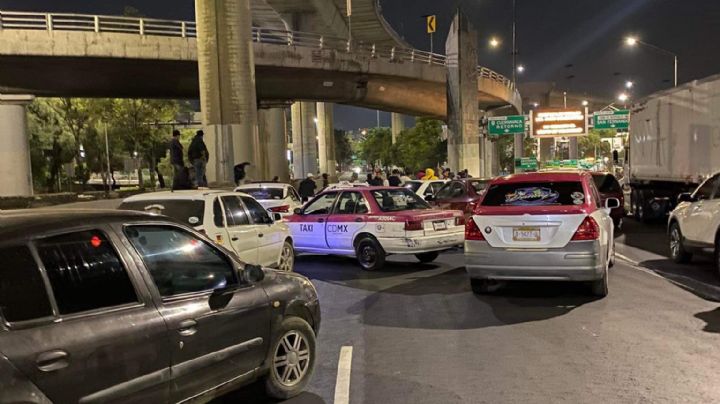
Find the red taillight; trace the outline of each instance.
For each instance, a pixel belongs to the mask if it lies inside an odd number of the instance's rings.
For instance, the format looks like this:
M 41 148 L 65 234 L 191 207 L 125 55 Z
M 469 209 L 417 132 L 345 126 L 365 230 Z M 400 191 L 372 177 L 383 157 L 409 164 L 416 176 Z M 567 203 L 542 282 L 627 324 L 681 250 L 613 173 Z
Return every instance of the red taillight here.
M 282 206 L 272 207 L 268 209 L 270 212 L 279 213 L 288 213 L 289 211 L 290 206 L 288 205 L 284 205 Z
M 466 224 L 466 220 L 464 215 L 455 218 L 455 226 L 462 226 Z
M 405 231 L 416 231 L 423 230 L 423 222 L 421 221 L 406 221 L 405 226 Z
M 465 240 L 483 241 L 485 240 L 483 235 L 472 217 L 465 223 Z
M 591 217 L 587 216 L 580 225 L 575 233 L 572 238 L 572 241 L 578 241 L 595 240 L 599 239 L 600 235 L 600 231 L 599 226 L 595 220 Z

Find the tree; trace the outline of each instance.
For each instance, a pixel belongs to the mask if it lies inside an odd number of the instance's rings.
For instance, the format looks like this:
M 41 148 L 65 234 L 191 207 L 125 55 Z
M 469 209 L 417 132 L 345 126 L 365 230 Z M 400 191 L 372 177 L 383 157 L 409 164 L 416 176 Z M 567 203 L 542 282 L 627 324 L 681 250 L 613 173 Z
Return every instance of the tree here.
M 578 155 L 586 158 L 591 156 L 597 159 L 610 155 L 611 150 L 610 143 L 602 141 L 603 138 L 611 138 L 615 136 L 615 130 L 596 130 L 592 129 L 588 135 L 580 138 L 578 142 Z
M 399 136 L 397 142 L 393 147 L 395 156 L 394 163 L 409 170 L 415 171 L 431 167 L 437 167 L 447 160 L 447 141 L 442 140 L 442 123 L 437 120 L 423 118 L 418 120 L 415 127 L 404 131 Z
M 335 152 L 336 163 L 340 166 L 340 172 L 344 172 L 344 166 L 351 164 L 353 151 L 348 137 L 345 131 L 337 129 L 334 130 Z
M 377 165 L 382 167 L 392 163 L 393 157 L 392 148 L 393 150 L 392 139 L 392 134 L 390 128 L 375 128 L 370 130 L 360 146 L 360 156 L 370 165 L 374 167 Z
M 63 129 L 58 119 L 57 112 L 48 104 L 48 99 L 37 99 L 28 106 L 28 125 L 32 171 L 34 187 L 49 192 L 61 192 L 59 184 L 62 176 L 61 170 L 63 165 L 72 161 L 74 157 L 74 143 L 72 139 Z

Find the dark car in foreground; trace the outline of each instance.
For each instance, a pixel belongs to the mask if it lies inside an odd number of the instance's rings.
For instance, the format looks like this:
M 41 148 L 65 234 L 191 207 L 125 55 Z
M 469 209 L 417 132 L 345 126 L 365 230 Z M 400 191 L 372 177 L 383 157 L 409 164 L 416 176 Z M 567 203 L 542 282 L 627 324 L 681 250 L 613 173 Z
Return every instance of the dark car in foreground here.
M 622 222 L 626 214 L 624 204 L 624 195 L 622 187 L 614 175 L 606 172 L 592 172 L 591 174 L 594 182 L 600 194 L 602 205 L 609 198 L 617 198 L 620 202 L 620 206 L 612 209 L 610 215 L 616 228 L 620 228 L 622 226 Z
M 311 377 L 315 361 L 315 336 L 321 320 L 316 290 L 304 276 L 243 264 L 234 254 L 218 246 L 194 230 L 165 217 L 136 212 L 112 211 L 57 211 L 0 213 L 0 358 L 0 403 L 146 402 L 151 403 L 206 401 L 257 379 L 264 379 L 269 396 L 284 399 L 300 393 Z
M 432 206 L 445 210 L 459 210 L 463 212 L 466 218 L 470 216 L 482 197 L 491 180 L 487 179 L 470 178 L 470 179 L 453 180 L 443 185 L 433 196 L 426 198 Z

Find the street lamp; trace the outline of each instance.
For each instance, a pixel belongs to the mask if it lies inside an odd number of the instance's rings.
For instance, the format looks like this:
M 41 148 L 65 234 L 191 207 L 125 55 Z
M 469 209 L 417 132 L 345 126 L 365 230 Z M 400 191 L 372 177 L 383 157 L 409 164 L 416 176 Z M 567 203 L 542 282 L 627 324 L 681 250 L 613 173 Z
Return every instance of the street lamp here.
M 582 106 L 588 106 L 589 104 L 590 103 L 586 100 L 584 100 L 581 102 Z
M 632 81 L 626 81 L 625 83 L 625 87 L 628 89 L 630 89 L 634 86 L 634 82 Z
M 624 93 L 620 93 L 617 98 L 618 98 L 618 100 L 622 102 L 626 102 L 629 98 L 628 94 Z
M 525 71 L 525 67 L 522 65 L 518 65 L 516 69 L 518 73 L 523 73 Z
M 491 48 L 495 48 L 499 47 L 500 43 L 499 39 L 495 38 L 497 37 L 491 37 L 489 41 L 489 45 Z
M 634 47 L 638 45 L 642 45 L 651 49 L 659 53 L 667 55 L 673 57 L 674 63 L 674 86 L 677 86 L 678 82 L 678 58 L 677 54 L 667 50 L 643 41 L 633 36 L 629 36 L 625 38 L 625 44 L 630 47 Z

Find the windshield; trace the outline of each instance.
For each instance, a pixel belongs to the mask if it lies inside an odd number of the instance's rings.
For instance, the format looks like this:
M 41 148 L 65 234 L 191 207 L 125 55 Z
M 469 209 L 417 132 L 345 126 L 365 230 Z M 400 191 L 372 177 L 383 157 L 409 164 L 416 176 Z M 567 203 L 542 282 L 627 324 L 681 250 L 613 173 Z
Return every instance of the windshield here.
M 389 190 L 377 190 L 372 192 L 373 196 L 381 210 L 385 212 L 392 212 L 408 210 L 423 209 L 430 209 L 431 207 L 423 200 L 410 190 L 406 189 L 393 189 Z
M 201 226 L 203 222 L 205 202 L 202 200 L 145 200 L 143 201 L 134 201 L 121 203 L 118 209 L 140 211 L 165 215 L 192 226 Z
M 565 205 L 582 205 L 585 201 L 585 194 L 583 188 L 582 183 L 578 181 L 570 182 L 525 182 L 496 184 L 489 187 L 482 202 L 482 206 L 542 206 Z
M 284 198 L 284 190 L 281 188 L 241 188 L 237 191 L 248 194 L 257 200 L 280 200 Z
M 414 181 L 408 181 L 410 182 L 406 182 L 403 186 L 408 189 L 414 192 L 418 192 L 417 191 L 420 187 L 422 184 L 422 182 Z

